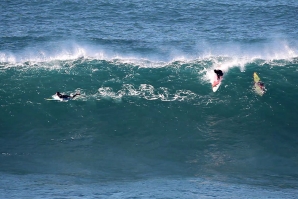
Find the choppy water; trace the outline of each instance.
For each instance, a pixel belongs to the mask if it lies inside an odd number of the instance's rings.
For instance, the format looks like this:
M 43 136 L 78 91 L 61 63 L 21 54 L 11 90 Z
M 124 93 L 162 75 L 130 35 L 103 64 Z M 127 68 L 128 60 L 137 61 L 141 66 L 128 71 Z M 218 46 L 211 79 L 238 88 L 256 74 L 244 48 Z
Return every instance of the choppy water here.
M 136 1 L 63 1 L 2 1 L 0 28 L 0 106 L 0 197 L 5 198 L 220 198 L 295 198 L 297 194 L 298 139 L 297 130 L 298 85 L 297 80 L 297 14 L 298 3 L 294 1 L 218 1 Z M 224 78 L 218 92 L 212 93 L 211 86 L 212 70 L 219 65 L 224 72 Z M 257 72 L 266 86 L 267 92 L 261 97 L 253 91 L 252 72 Z M 69 102 L 45 101 L 58 91 L 67 94 L 78 92 L 82 95 Z

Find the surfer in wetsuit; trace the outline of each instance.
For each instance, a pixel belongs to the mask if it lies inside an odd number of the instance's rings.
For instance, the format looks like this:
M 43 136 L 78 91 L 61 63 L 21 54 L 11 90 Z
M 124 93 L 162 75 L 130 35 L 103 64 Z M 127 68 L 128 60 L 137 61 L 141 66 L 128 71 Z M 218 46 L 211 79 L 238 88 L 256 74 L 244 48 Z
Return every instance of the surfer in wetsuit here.
M 68 95 L 63 95 L 59 92 L 56 92 L 56 95 L 61 99 L 67 100 L 68 99 L 72 99 L 78 95 L 80 95 L 80 93 L 77 93 L 72 96 Z
M 218 81 L 219 79 L 220 81 L 220 79 L 223 75 L 223 74 L 222 70 L 220 70 L 214 69 L 215 74 L 216 73 Z
M 222 70 L 216 69 L 214 69 L 214 72 L 217 76 L 217 80 L 214 80 L 212 84 L 212 87 L 216 87 L 219 83 L 220 85 L 221 79 L 223 77 L 223 73 Z

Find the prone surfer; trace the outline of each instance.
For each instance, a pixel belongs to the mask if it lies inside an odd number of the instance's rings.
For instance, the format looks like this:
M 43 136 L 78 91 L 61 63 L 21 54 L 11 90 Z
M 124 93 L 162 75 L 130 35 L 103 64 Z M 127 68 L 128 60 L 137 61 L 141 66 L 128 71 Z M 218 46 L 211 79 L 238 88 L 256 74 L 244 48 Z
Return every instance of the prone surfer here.
M 64 100 L 71 99 L 75 98 L 77 95 L 80 95 L 80 93 L 77 93 L 71 96 L 69 95 L 63 95 L 59 92 L 56 92 L 56 94 L 59 98 Z
M 260 81 L 256 83 L 261 89 L 262 90 L 264 91 L 265 90 L 265 86 L 263 82 Z

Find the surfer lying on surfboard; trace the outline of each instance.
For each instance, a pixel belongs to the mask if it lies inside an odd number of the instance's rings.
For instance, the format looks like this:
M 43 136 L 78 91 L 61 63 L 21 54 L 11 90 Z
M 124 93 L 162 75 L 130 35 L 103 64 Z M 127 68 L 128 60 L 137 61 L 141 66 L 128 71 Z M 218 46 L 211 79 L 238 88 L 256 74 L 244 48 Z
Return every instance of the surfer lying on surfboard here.
M 258 94 L 262 96 L 265 92 L 266 90 L 264 83 L 260 81 L 260 79 L 256 72 L 255 71 L 253 75 L 254 81 L 254 86 L 255 90 L 257 93 Z
M 69 95 L 63 95 L 59 92 L 56 92 L 56 95 L 61 99 L 65 100 L 72 99 L 78 95 L 80 95 L 80 93 L 77 93 L 71 96 Z
M 222 70 L 214 69 L 214 72 L 217 76 L 217 81 L 214 81 L 212 85 L 214 87 L 219 84 L 223 76 L 223 74 Z
M 260 87 L 263 92 L 265 90 L 265 86 L 263 82 L 260 81 L 255 84 Z

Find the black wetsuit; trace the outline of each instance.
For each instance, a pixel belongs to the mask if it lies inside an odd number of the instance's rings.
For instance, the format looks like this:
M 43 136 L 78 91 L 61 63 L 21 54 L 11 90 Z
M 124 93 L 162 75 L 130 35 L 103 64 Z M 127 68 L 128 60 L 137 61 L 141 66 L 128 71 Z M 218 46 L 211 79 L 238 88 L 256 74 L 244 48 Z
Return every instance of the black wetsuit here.
M 213 71 L 217 74 L 217 78 L 219 79 L 221 79 L 219 78 L 223 76 L 223 72 L 220 70 L 216 70 L 216 69 Z
M 67 95 L 63 95 L 59 93 L 57 93 L 57 96 L 62 99 L 66 100 L 71 98 L 71 96 Z
M 71 99 L 77 96 L 77 95 L 81 95 L 79 94 L 78 93 L 72 96 L 67 95 L 63 95 L 59 93 L 57 93 L 57 96 L 62 99 Z

